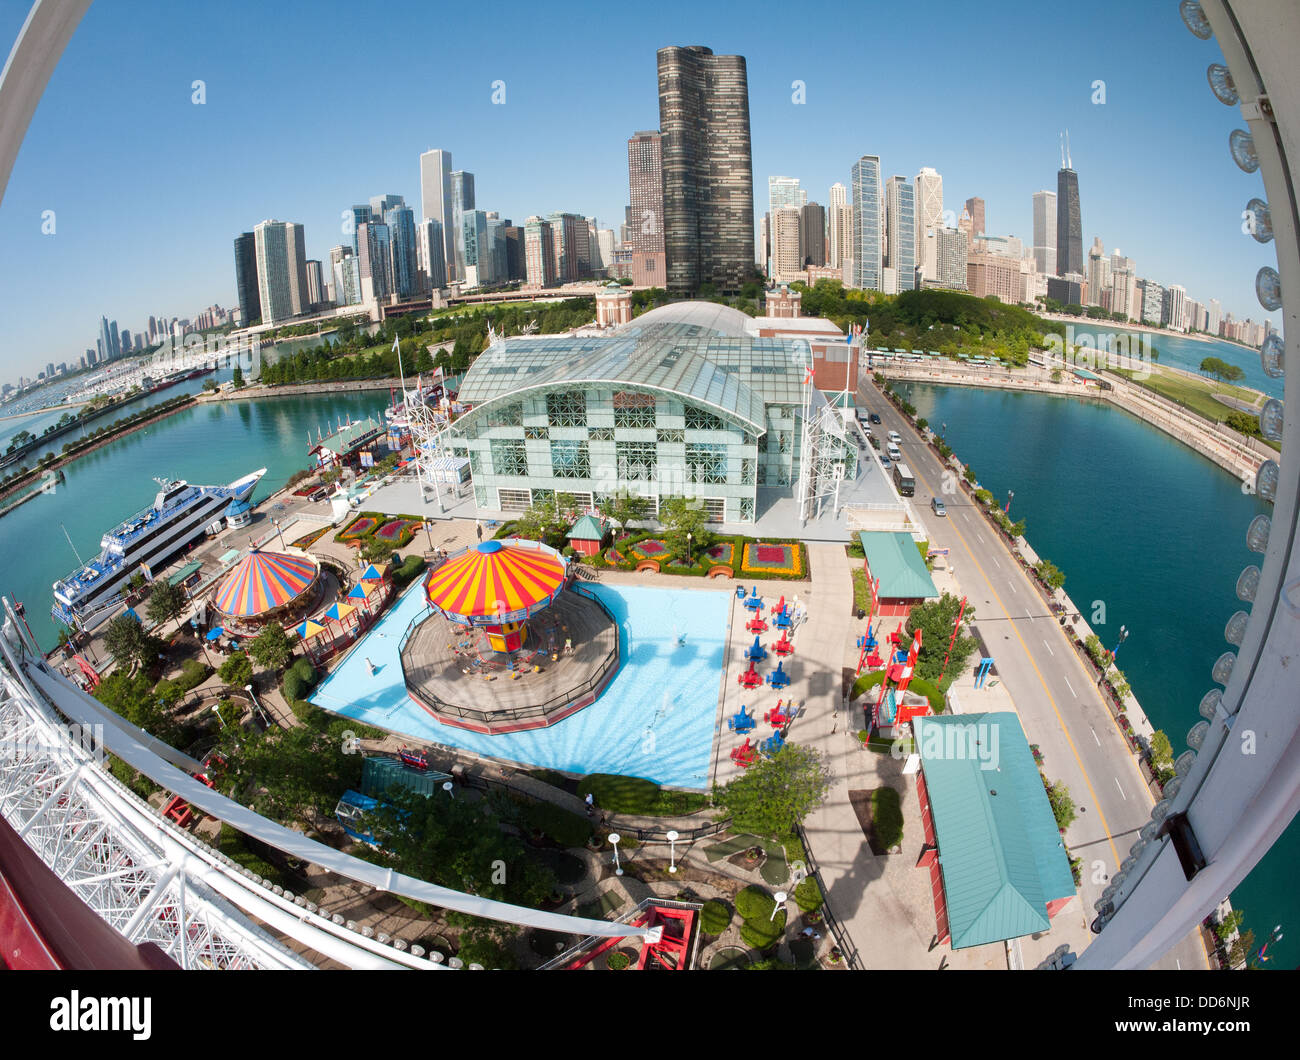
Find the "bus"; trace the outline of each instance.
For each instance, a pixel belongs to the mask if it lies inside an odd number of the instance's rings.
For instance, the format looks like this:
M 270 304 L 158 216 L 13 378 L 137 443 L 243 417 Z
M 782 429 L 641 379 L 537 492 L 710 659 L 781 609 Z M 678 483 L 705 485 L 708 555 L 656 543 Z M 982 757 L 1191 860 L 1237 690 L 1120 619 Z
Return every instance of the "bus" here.
M 915 480 L 909 468 L 904 463 L 895 463 L 893 469 L 894 484 L 900 496 L 911 497 L 915 495 Z

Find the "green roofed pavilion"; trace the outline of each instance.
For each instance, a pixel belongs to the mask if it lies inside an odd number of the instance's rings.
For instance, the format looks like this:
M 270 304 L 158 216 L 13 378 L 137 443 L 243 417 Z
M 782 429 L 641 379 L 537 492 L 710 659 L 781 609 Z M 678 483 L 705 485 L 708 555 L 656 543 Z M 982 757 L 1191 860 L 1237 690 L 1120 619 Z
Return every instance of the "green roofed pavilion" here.
M 913 720 L 942 878 L 952 948 L 959 949 L 1003 941 L 1050 929 L 1050 917 L 1077 893 L 1068 859 L 1038 768 L 1016 715 L 1010 712 L 919 717 Z
M 865 554 L 870 578 L 879 578 L 879 596 L 883 599 L 937 599 L 939 594 L 910 533 L 904 532 L 860 531 L 858 535 Z
M 600 517 L 589 514 L 584 514 L 575 523 L 566 536 L 568 540 L 601 541 L 606 531 L 605 523 Z

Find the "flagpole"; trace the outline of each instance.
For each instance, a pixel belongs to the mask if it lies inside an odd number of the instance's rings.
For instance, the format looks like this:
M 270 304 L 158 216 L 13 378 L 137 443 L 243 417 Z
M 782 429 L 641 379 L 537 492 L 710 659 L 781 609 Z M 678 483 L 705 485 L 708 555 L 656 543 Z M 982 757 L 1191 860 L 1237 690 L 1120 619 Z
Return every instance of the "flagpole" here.
M 404 379 L 404 372 L 402 364 L 400 349 L 400 341 L 399 337 L 395 336 L 394 341 L 394 351 L 397 356 L 399 368 L 399 378 L 403 392 L 403 403 L 406 403 L 406 393 Z

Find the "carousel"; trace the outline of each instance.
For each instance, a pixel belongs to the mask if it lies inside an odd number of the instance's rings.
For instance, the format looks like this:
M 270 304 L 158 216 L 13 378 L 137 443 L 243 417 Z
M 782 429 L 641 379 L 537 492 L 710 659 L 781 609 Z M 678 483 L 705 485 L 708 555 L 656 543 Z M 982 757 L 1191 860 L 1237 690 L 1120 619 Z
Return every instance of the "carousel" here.
M 444 562 L 427 575 L 422 587 L 431 614 L 413 628 L 400 653 L 410 697 L 441 722 L 488 733 L 514 731 L 550 725 L 593 702 L 619 667 L 618 630 L 610 612 L 590 589 L 570 587 L 570 568 L 562 555 L 547 545 L 529 540 L 485 541 Z
M 222 618 L 225 628 L 252 632 L 271 621 L 287 624 L 297 616 L 306 613 L 315 605 L 321 586 L 321 572 L 318 562 L 306 552 L 269 552 L 253 549 L 220 582 L 212 600 L 212 605 Z

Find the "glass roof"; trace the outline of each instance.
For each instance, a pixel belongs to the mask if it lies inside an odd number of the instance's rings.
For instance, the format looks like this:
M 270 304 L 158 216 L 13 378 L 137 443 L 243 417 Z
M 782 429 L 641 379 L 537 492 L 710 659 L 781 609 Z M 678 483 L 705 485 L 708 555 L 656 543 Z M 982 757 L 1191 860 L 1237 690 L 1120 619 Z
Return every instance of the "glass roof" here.
M 806 340 L 726 336 L 694 324 L 658 323 L 643 327 L 634 322 L 609 335 L 582 337 L 562 336 L 518 337 L 502 340 L 478 356 L 458 391 L 460 400 L 480 407 L 504 397 L 516 397 L 526 388 L 556 389 L 566 384 L 609 383 L 665 391 L 708 405 L 751 426 L 759 435 L 766 430 L 765 405 L 772 404 L 799 405 L 803 403 L 805 370 L 810 354 Z

